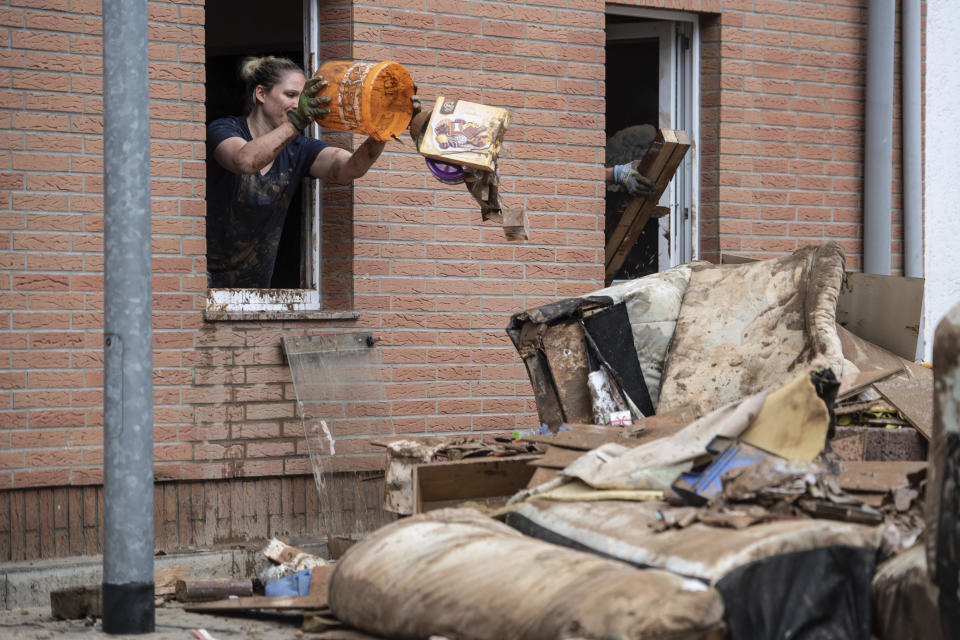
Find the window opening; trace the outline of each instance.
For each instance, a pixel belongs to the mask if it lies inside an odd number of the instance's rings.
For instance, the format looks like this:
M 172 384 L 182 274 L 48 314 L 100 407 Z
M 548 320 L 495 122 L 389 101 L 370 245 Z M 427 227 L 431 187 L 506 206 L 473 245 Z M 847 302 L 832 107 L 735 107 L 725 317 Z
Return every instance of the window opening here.
M 205 7 L 206 101 L 206 120 L 208 124 L 219 117 L 242 114 L 243 88 L 238 72 L 241 61 L 248 56 L 272 55 L 289 58 L 304 68 L 307 73 L 314 56 L 306 54 L 314 47 L 304 44 L 313 37 L 309 29 L 314 12 L 306 2 L 274 3 L 267 11 L 259 0 L 207 0 Z M 318 180 L 306 179 L 291 201 L 282 230 L 278 254 L 269 289 L 209 289 L 206 313 L 208 319 L 238 319 L 248 314 L 276 313 L 282 315 L 297 311 L 320 310 L 319 277 L 319 259 L 320 243 L 313 238 L 319 226 Z M 208 166 L 215 161 L 208 153 Z
M 649 144 L 646 139 L 659 128 L 681 129 L 687 131 L 693 145 L 658 204 L 669 209 L 669 215 L 650 220 L 614 280 L 630 279 L 657 272 L 698 257 L 697 232 L 699 118 L 694 106 L 699 104 L 698 24 L 694 14 L 608 5 L 606 36 L 606 100 L 607 167 L 640 157 Z M 607 191 L 606 228 L 610 234 L 626 203 L 622 193 Z M 641 135 L 625 136 L 617 132 L 643 125 L 649 129 Z

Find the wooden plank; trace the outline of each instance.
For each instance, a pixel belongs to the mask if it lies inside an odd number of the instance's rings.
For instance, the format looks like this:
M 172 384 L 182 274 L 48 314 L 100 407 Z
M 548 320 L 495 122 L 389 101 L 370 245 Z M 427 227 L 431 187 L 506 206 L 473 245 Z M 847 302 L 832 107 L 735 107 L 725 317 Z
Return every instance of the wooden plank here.
M 605 248 L 605 283 L 610 283 L 642 233 L 644 227 L 654 211 L 662 195 L 682 161 L 690 145 L 689 138 L 685 132 L 666 129 L 660 129 L 656 138 L 639 163 L 638 171 L 656 184 L 653 192 L 633 199 L 628 205 L 611 234 Z
M 880 381 L 888 378 L 902 371 L 901 367 L 896 368 L 865 371 L 848 376 L 845 376 L 840 379 L 840 386 L 837 396 L 838 401 L 848 398 L 859 393 L 868 387 Z
M 322 608 L 326 605 L 326 598 L 322 598 L 312 595 L 304 596 L 251 596 L 226 599 L 202 603 L 189 603 L 184 606 L 184 610 L 197 612 L 208 611 L 245 611 L 253 609 L 294 610 L 310 610 Z
M 575 321 L 548 327 L 543 336 L 543 349 L 561 406 L 565 421 L 589 421 L 593 419 L 592 403 L 587 382 L 589 373 L 589 361 L 586 342 L 581 325 Z
M 927 463 L 922 461 L 848 461 L 843 463 L 844 470 L 840 475 L 838 480 L 842 489 L 852 491 L 875 492 L 884 492 L 897 488 L 909 486 L 908 475 L 927 469 Z
M 838 324 L 836 328 L 841 342 L 842 352 L 845 358 L 849 360 L 862 371 L 879 370 L 902 367 L 902 361 L 898 356 L 860 337 Z
M 626 446 L 635 446 L 653 440 L 670 436 L 679 431 L 698 417 L 690 408 L 682 408 L 673 411 L 637 419 L 632 426 L 626 428 L 628 438 L 627 442 L 634 443 Z
M 181 580 L 187 580 L 190 576 L 190 567 L 187 565 L 173 565 L 173 566 L 161 568 L 154 572 L 154 593 L 158 596 L 172 595 L 175 594 L 177 582 Z
M 720 262 L 721 265 L 734 264 L 743 264 L 755 262 L 759 259 L 756 258 L 722 252 L 721 251 Z
M 535 470 L 528 462 L 541 457 L 538 455 L 521 455 L 509 457 L 470 458 L 462 460 L 421 464 L 413 466 L 413 507 L 415 513 L 422 512 L 426 503 L 431 503 L 495 497 L 510 496 L 526 486 Z
M 570 449 L 554 446 L 548 446 L 545 455 L 537 459 L 530 461 L 530 465 L 538 467 L 543 467 L 561 470 L 586 453 L 582 450 Z
M 932 435 L 933 421 L 933 380 L 910 379 L 905 376 L 899 376 L 873 385 L 881 395 L 903 413 L 904 417 L 929 441 Z
M 636 197 L 630 202 L 617 222 L 606 246 L 607 280 L 612 280 L 626 256 L 617 254 L 626 245 L 627 254 L 648 221 L 670 178 L 661 186 L 661 177 L 672 159 L 675 149 L 673 132 L 669 130 L 659 130 L 655 140 L 639 164 L 638 171 L 655 183 L 654 192 Z
M 923 296 L 924 279 L 853 272 L 847 272 L 837 300 L 836 313 L 837 322 L 859 336 L 897 355 L 912 360 L 916 355 Z
M 526 488 L 531 488 L 552 480 L 558 476 L 558 470 L 544 467 L 538 467 L 528 483 Z
M 608 262 L 613 251 L 622 244 L 630 228 L 641 215 L 645 205 L 652 208 L 659 199 L 660 195 L 656 193 L 656 183 L 663 169 L 673 150 L 673 146 L 668 144 L 666 140 L 666 130 L 659 130 L 656 136 L 640 161 L 637 166 L 637 171 L 655 183 L 654 193 L 639 196 L 632 199 L 627 205 L 611 233 L 607 244 L 608 250 L 606 255 Z M 650 218 L 648 212 L 646 218 Z
M 322 600 L 326 604 L 328 597 L 329 582 L 337 564 L 329 564 L 327 565 L 319 566 L 312 568 L 310 588 L 309 589 L 309 596 L 318 600 Z
M 573 424 L 565 423 L 560 427 L 569 427 L 570 431 L 565 429 L 551 435 L 542 435 L 526 436 L 522 440 L 542 444 L 552 445 L 585 451 L 590 450 L 609 442 L 619 442 L 626 439 L 626 434 L 623 428 L 588 424 Z M 627 442 L 621 442 L 626 446 L 632 446 Z
M 895 408 L 887 401 L 881 399 L 879 400 L 857 402 L 846 404 L 837 405 L 835 408 L 835 413 L 837 416 L 860 413 L 864 411 L 876 408 L 886 411 L 895 411 Z

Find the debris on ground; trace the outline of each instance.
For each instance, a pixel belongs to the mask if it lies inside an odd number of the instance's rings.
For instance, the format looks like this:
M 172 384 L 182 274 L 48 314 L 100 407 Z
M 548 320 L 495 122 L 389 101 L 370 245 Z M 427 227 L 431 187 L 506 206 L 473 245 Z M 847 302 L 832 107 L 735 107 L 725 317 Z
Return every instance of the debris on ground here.
M 941 600 L 924 553 L 928 483 L 944 479 L 928 478 L 927 447 L 943 452 L 949 445 L 935 427 L 933 372 L 836 324 L 845 258 L 839 244 L 828 243 L 769 260 L 719 265 L 694 263 L 514 315 L 507 330 L 529 373 L 541 426 L 508 434 L 385 438 L 372 442 L 386 451 L 386 509 L 400 518 L 361 538 L 329 541 L 334 563 L 273 539 L 263 552 L 269 563 L 249 593 L 185 605 L 190 612 L 287 616 L 316 639 L 449 638 L 480 640 L 507 638 L 777 638 L 810 636 L 885 640 L 904 637 L 941 638 L 937 608 Z M 176 584 L 186 590 L 205 581 L 183 575 Z
M 201 602 L 233 597 L 249 596 L 253 595 L 253 581 L 248 578 L 241 579 L 225 578 L 218 579 L 207 579 L 177 580 L 175 594 L 177 601 L 186 603 Z
M 263 551 L 263 555 L 273 563 L 264 567 L 258 574 L 260 581 L 264 583 L 308 569 L 329 564 L 326 559 L 307 553 L 280 540 L 272 538 Z

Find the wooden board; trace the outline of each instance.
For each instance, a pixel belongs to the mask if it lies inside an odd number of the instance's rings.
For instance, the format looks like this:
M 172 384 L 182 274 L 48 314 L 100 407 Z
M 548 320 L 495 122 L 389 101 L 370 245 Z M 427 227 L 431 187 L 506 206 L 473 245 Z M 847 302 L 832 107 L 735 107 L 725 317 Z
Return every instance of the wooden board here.
M 690 145 L 690 139 L 684 131 L 661 129 L 638 165 L 638 171 L 656 184 L 653 192 L 633 199 L 628 205 L 613 230 L 606 244 L 605 257 L 605 281 L 607 285 L 612 281 L 641 234 L 647 222 L 653 214 L 662 195 L 683 159 Z
M 922 461 L 848 461 L 843 463 L 844 470 L 839 477 L 840 488 L 850 491 L 877 492 L 884 492 L 897 488 L 909 486 L 908 475 L 927 468 L 927 463 Z
M 588 424 L 565 424 L 560 427 L 570 427 L 551 435 L 543 435 L 527 436 L 523 440 L 540 444 L 552 445 L 584 451 L 593 449 L 608 442 L 618 442 L 627 446 L 632 446 L 633 441 L 626 441 L 626 434 L 623 428 Z
M 319 566 L 312 568 L 311 581 L 309 591 L 309 597 L 313 598 L 326 604 L 328 597 L 328 590 L 330 578 L 336 568 L 336 564 L 329 564 L 327 565 Z
M 915 428 L 929 441 L 932 435 L 933 423 L 933 380 L 909 379 L 906 375 L 902 375 L 873 385 L 883 397 L 901 411 L 909 423 Z
M 557 469 L 563 469 L 581 456 L 585 454 L 585 451 L 554 446 L 548 446 L 545 455 L 528 463 L 533 466 Z
M 895 368 L 903 366 L 901 358 L 890 352 L 860 337 L 841 326 L 837 324 L 837 332 L 841 342 L 842 352 L 845 358 L 851 361 L 862 371 L 879 370 Z
M 458 501 L 479 500 L 513 495 L 527 485 L 536 469 L 527 463 L 542 456 L 537 455 L 473 458 L 455 461 L 419 464 L 413 467 L 413 513 L 419 513 L 441 506 L 448 506 Z
M 202 603 L 184 605 L 184 610 L 197 612 L 210 611 L 219 611 L 232 612 L 262 609 L 287 610 L 311 610 L 318 609 L 326 605 L 326 597 L 321 598 L 311 595 L 304 596 L 252 596 L 226 599 Z
M 176 589 L 176 585 L 179 580 L 187 580 L 190 576 L 190 567 L 187 565 L 173 565 L 175 566 L 166 567 L 159 569 L 154 572 L 154 591 L 156 596 L 167 595 L 173 595 Z
M 626 428 L 628 439 L 628 446 L 635 446 L 653 440 L 670 436 L 679 431 L 694 421 L 697 417 L 693 410 L 688 408 L 681 408 L 674 411 L 659 414 L 639 419 L 631 426 Z
M 720 261 L 720 265 L 735 264 L 745 264 L 758 261 L 757 258 L 721 252 Z
M 890 403 L 879 398 L 878 400 L 855 402 L 847 404 L 838 404 L 835 408 L 835 413 L 837 416 L 860 413 L 867 410 L 878 408 L 882 410 L 891 412 L 896 410 Z
M 543 350 L 563 413 L 565 421 L 590 421 L 593 417 L 592 403 L 587 382 L 589 373 L 589 361 L 586 342 L 581 325 L 576 321 L 549 327 L 543 334 Z
M 889 378 L 903 370 L 899 367 L 897 368 L 865 371 L 861 371 L 860 373 L 842 377 L 839 381 L 840 385 L 837 396 L 838 401 L 843 400 L 859 393 L 868 387 L 880 381 Z
M 309 594 L 305 596 L 252 596 L 224 599 L 210 602 L 186 604 L 183 608 L 188 611 L 214 611 L 235 612 L 264 609 L 285 610 L 313 610 L 324 609 L 327 605 L 329 580 L 336 567 L 335 563 L 312 568 Z
M 916 355 L 923 297 L 924 279 L 853 272 L 846 272 L 838 298 L 836 310 L 837 322 L 859 336 L 897 355 L 913 361 Z
M 528 480 L 527 488 L 531 488 L 552 480 L 558 476 L 558 470 L 544 467 L 538 467 L 529 481 Z

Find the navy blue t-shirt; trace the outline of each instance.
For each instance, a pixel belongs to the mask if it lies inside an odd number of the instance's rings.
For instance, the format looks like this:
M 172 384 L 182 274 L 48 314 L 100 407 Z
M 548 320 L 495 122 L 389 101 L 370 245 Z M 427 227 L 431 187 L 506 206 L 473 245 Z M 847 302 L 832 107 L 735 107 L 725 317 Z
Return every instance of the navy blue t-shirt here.
M 235 116 L 217 119 L 207 126 L 208 169 L 207 192 L 207 260 L 210 279 L 209 286 L 213 288 L 269 288 L 285 219 L 293 196 L 319 153 L 327 144 L 298 134 L 278 155 L 265 176 L 259 172 L 249 175 L 235 174 L 225 169 L 215 160 L 213 152 L 220 143 L 231 137 L 240 137 L 249 142 L 252 138 L 245 117 Z

